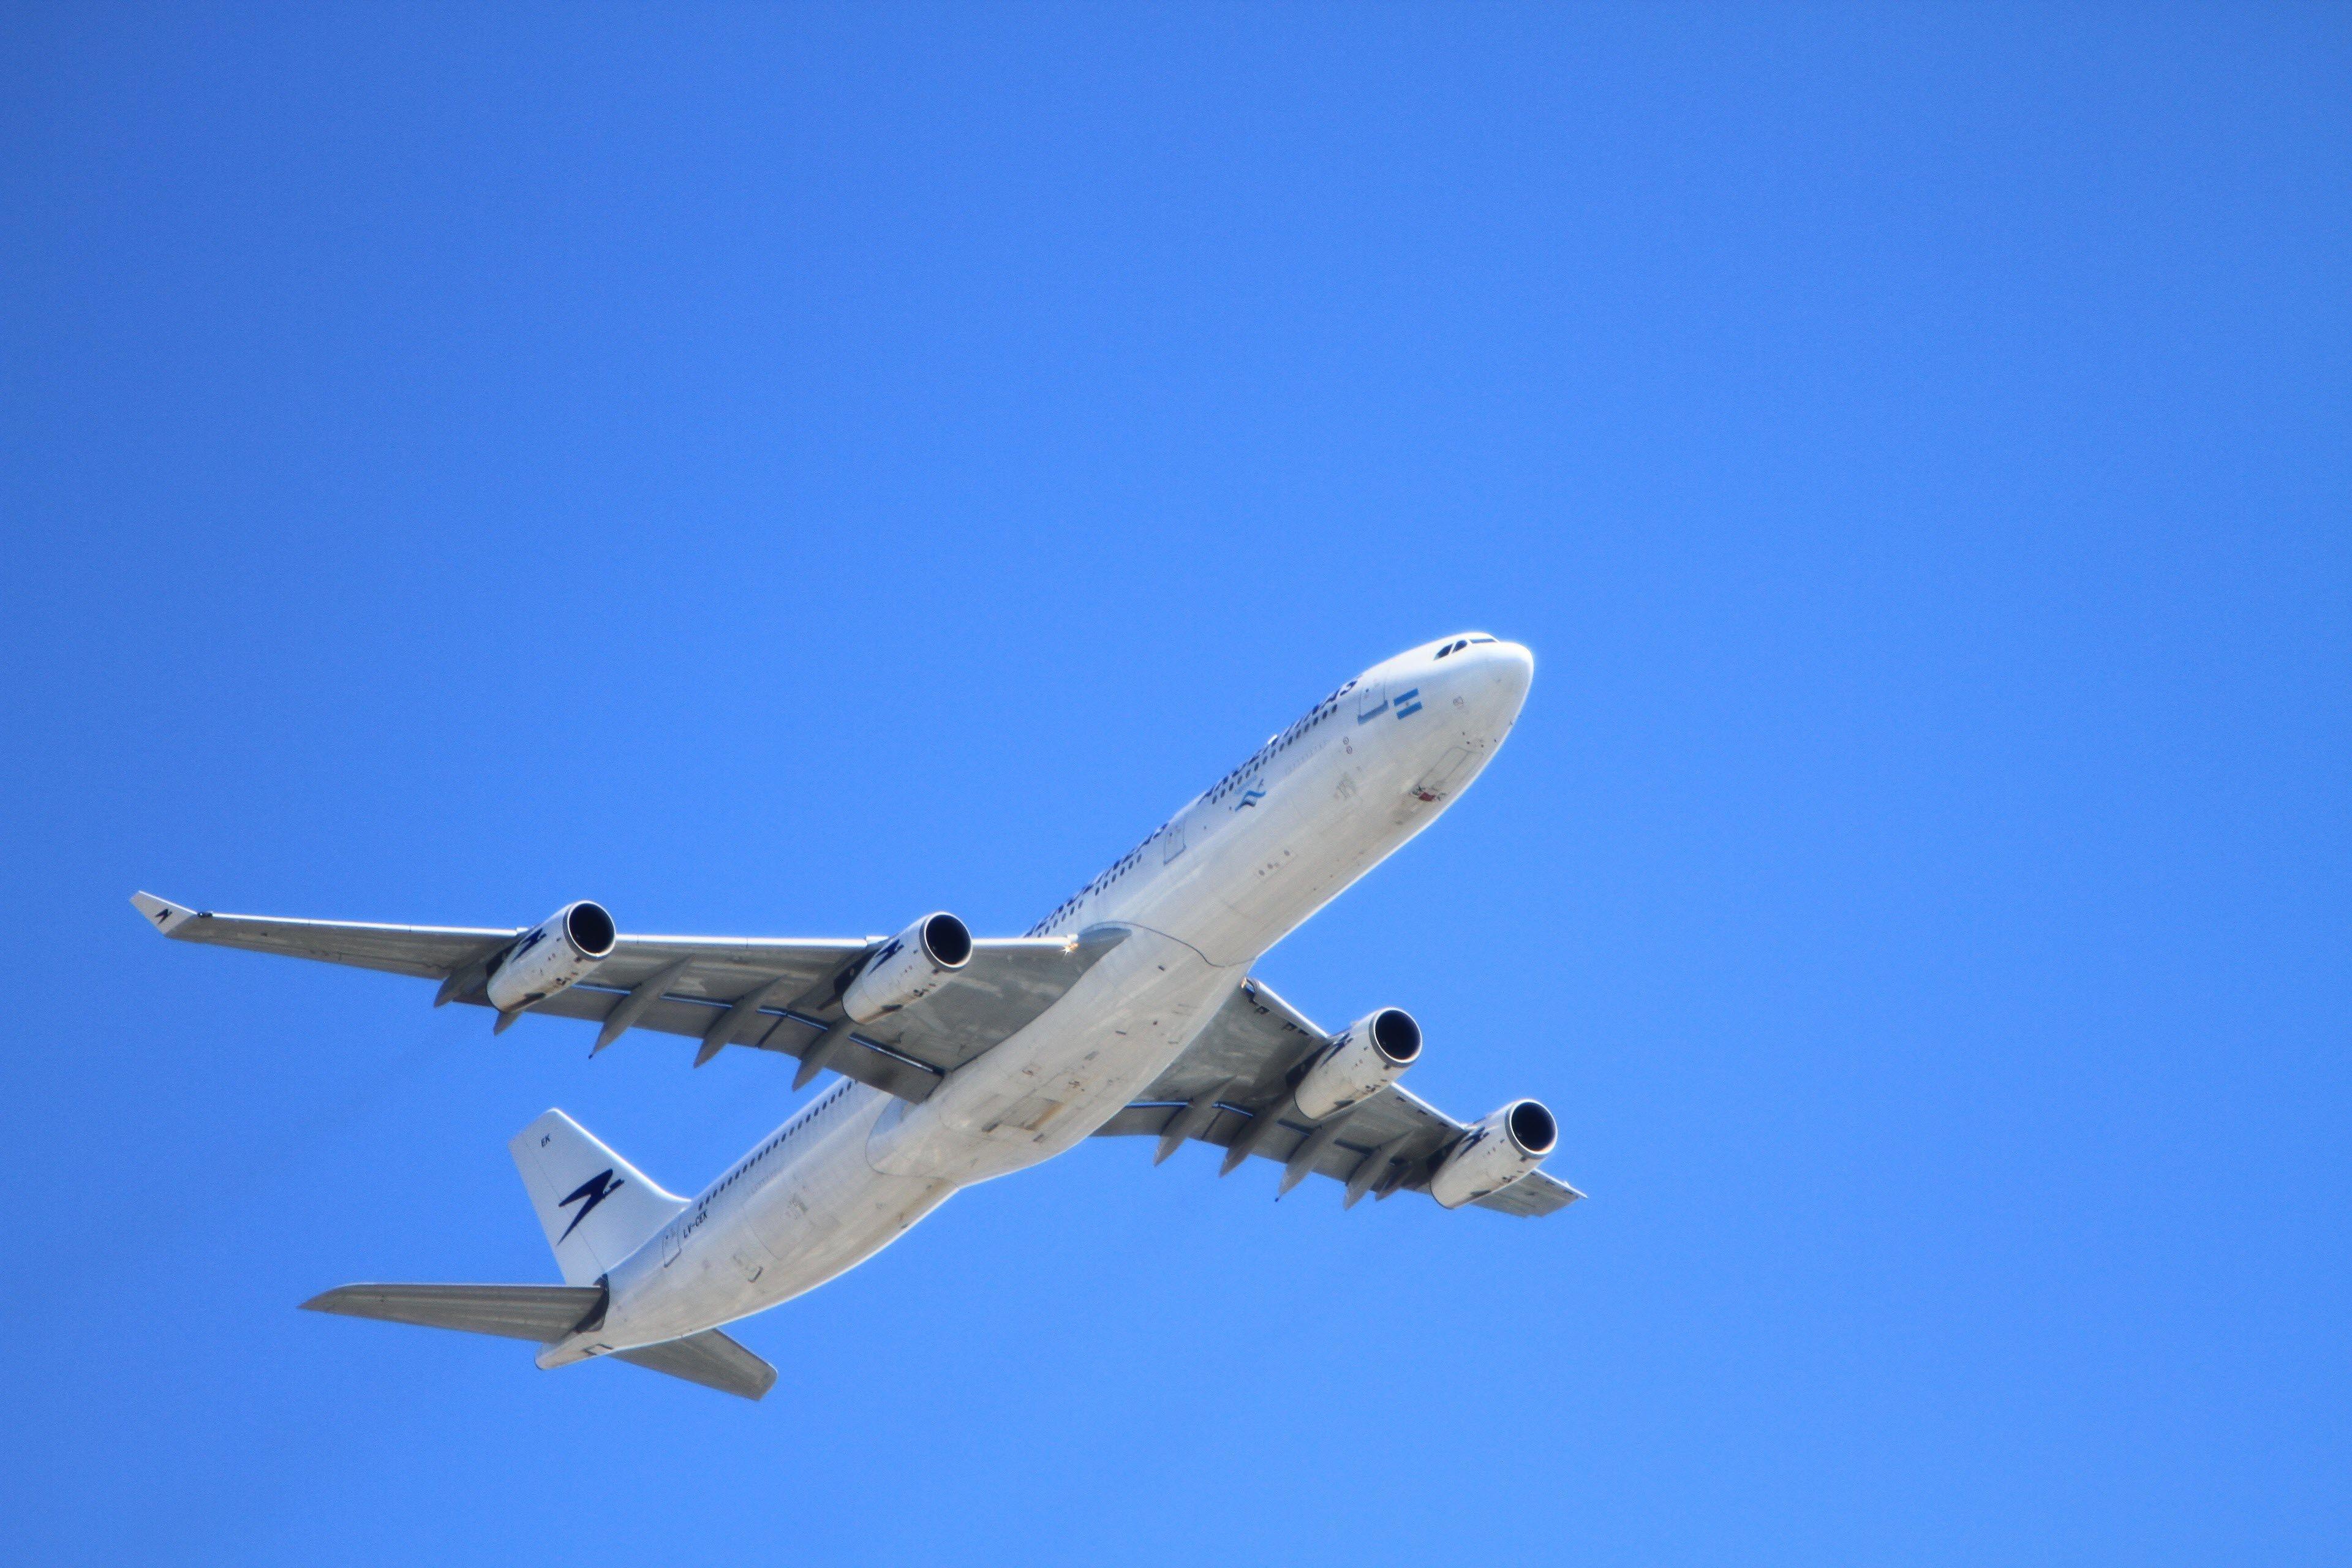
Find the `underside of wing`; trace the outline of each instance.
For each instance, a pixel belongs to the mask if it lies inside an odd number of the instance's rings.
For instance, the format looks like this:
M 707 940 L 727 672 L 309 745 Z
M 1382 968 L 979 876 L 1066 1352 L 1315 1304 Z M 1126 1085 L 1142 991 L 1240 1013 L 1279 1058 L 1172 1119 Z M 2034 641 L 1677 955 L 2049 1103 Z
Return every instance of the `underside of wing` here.
M 713 1329 L 656 1344 L 613 1352 L 616 1359 L 753 1401 L 761 1399 L 775 1383 L 778 1375 L 774 1367 L 722 1331 Z
M 426 978 L 442 978 L 454 968 L 488 954 L 514 941 L 518 933 L 510 930 L 393 925 L 214 914 L 189 909 L 143 892 L 132 895 L 132 905 L 164 934 L 177 940 L 247 949 Z
M 1525 1217 L 1538 1217 L 1556 1212 L 1583 1196 L 1577 1189 L 1540 1170 L 1531 1173 L 1498 1191 L 1473 1201 L 1478 1206 Z
M 499 1017 L 500 1029 L 525 1013 L 598 1022 L 597 1050 L 634 1027 L 699 1039 L 697 1066 L 730 1045 L 751 1047 L 803 1059 L 802 1080 L 825 1068 L 910 1101 L 927 1098 L 947 1073 L 1013 1035 L 1056 1001 L 1126 933 L 1108 927 L 1073 938 L 982 939 L 972 942 L 969 959 L 919 1004 L 864 1023 L 852 1023 L 843 1007 L 843 994 L 858 971 L 883 945 L 879 938 L 790 939 L 612 935 L 608 947 L 579 980 Z M 163 935 L 181 940 L 369 968 L 441 982 L 436 1000 L 491 1006 L 488 980 L 530 931 L 279 919 L 203 911 L 140 892 L 132 903 Z
M 592 1317 L 601 1323 L 608 1292 L 601 1286 L 455 1284 L 359 1284 L 335 1288 L 301 1304 L 304 1310 L 549 1343 L 562 1340 Z M 613 1352 L 615 1359 L 751 1400 L 759 1400 L 775 1383 L 774 1367 L 721 1331 L 708 1330 L 675 1340 Z
M 546 1342 L 561 1340 L 586 1317 L 601 1310 L 606 1292 L 595 1286 L 446 1284 L 355 1284 L 331 1289 L 301 1304 L 304 1310 Z
M 1224 1173 L 1254 1156 L 1283 1163 L 1282 1194 L 1313 1173 L 1343 1183 L 1349 1206 L 1368 1194 L 1381 1199 L 1405 1190 L 1425 1191 L 1446 1160 L 1477 1132 L 1392 1082 L 1337 1112 L 1318 1119 L 1301 1110 L 1296 1089 L 1307 1070 L 1334 1045 L 1334 1039 L 1260 982 L 1247 980 L 1184 1053 L 1144 1093 L 1098 1130 L 1097 1136 L 1135 1135 L 1158 1137 L 1162 1161 L 1189 1139 L 1225 1149 Z M 1541 1171 L 1530 1170 L 1496 1190 L 1467 1200 L 1484 1207 L 1523 1215 L 1549 1215 L 1583 1194 Z

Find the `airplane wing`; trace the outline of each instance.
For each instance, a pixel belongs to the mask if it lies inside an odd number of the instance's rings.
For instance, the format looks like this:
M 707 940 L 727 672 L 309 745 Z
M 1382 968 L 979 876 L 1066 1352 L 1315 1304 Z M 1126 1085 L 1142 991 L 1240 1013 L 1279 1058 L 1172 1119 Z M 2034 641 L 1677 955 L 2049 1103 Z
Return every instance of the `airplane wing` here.
M 1013 1035 L 1053 1004 L 1126 933 L 1107 928 L 1076 938 L 978 939 L 969 963 L 921 1005 L 853 1028 L 839 1006 L 839 982 L 877 945 L 878 939 L 787 939 L 619 935 L 610 953 L 583 980 L 529 1006 L 529 1012 L 602 1022 L 598 1050 L 632 1026 L 702 1039 L 698 1066 L 728 1044 L 749 1046 L 802 1058 L 802 1082 L 824 1067 L 908 1100 L 927 1099 L 946 1074 Z M 166 937 L 368 968 L 441 982 L 436 1004 L 453 1001 L 488 1006 L 484 986 L 487 966 L 522 934 L 515 929 L 429 927 L 268 918 L 197 910 L 142 892 L 131 902 Z
M 1381 1199 L 1402 1190 L 1424 1190 L 1437 1163 L 1469 1128 L 1393 1083 L 1320 1124 L 1300 1114 L 1290 1094 L 1295 1072 L 1331 1042 L 1330 1037 L 1255 978 L 1246 980 L 1188 1048 L 1143 1094 L 1098 1130 L 1097 1135 L 1147 1135 L 1160 1138 L 1161 1160 L 1189 1138 L 1225 1148 L 1224 1173 L 1254 1155 L 1285 1163 L 1281 1193 L 1316 1173 L 1344 1183 L 1348 1206 L 1370 1193 Z M 1530 1217 L 1554 1213 L 1584 1194 L 1539 1169 L 1475 1202 L 1478 1206 Z

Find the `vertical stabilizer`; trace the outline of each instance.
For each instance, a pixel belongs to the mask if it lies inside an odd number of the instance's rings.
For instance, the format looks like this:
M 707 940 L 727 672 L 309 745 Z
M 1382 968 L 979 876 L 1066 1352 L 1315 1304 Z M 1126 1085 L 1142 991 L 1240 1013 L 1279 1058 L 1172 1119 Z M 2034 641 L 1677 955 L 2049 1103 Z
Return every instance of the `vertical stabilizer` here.
M 550 1110 L 512 1138 L 509 1146 L 567 1284 L 590 1285 L 632 1253 L 687 1205 L 685 1201 L 664 1190 L 559 1110 Z

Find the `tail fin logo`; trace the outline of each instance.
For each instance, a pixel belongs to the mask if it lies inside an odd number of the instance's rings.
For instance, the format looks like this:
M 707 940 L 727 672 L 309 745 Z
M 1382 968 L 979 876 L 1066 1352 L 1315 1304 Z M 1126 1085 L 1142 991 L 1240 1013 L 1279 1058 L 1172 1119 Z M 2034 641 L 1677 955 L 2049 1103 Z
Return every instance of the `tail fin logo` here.
M 614 1181 L 613 1168 L 607 1168 L 583 1184 L 561 1201 L 559 1207 L 567 1207 L 575 1203 L 581 1203 L 582 1206 L 558 1241 L 560 1247 L 597 1205 L 627 1184 L 625 1179 Z

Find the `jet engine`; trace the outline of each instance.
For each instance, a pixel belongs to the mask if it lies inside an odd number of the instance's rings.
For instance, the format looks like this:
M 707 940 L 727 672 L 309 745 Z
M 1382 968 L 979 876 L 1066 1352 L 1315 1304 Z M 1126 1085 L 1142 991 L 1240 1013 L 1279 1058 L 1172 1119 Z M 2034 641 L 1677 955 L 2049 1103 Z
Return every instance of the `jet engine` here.
M 1363 1100 L 1396 1079 L 1419 1057 L 1423 1035 L 1414 1018 L 1401 1009 L 1384 1007 L 1352 1024 L 1300 1079 L 1295 1098 L 1302 1114 L 1319 1121 Z
M 841 1002 L 851 1019 L 864 1025 L 913 1004 L 942 985 L 968 963 L 973 950 L 972 939 L 966 925 L 954 915 L 940 911 L 919 919 L 877 951 L 845 991 Z
M 564 907 L 523 935 L 499 958 L 486 986 L 488 1001 L 501 1012 L 512 1012 L 551 996 L 581 980 L 614 950 L 617 933 L 612 918 L 603 906 L 583 900 Z
M 1557 1121 L 1546 1107 L 1532 1100 L 1519 1100 L 1502 1108 L 1472 1127 L 1449 1153 L 1430 1181 L 1429 1193 L 1442 1206 L 1453 1209 L 1499 1190 L 1534 1169 L 1556 1147 Z

